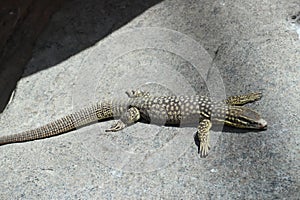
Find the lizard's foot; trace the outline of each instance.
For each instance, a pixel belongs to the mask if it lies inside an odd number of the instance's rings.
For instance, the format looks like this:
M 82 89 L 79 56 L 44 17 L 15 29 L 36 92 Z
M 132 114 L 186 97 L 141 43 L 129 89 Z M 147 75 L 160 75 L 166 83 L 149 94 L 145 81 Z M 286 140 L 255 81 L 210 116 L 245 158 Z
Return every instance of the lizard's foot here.
M 136 90 L 132 90 L 130 91 L 126 91 L 127 96 L 130 98 L 145 97 L 146 97 L 150 96 L 149 92 L 147 92 L 140 90 L 138 90 L 134 91 Z
M 194 136 L 195 143 L 198 148 L 198 153 L 200 156 L 201 157 L 206 157 L 208 154 L 208 152 L 211 148 L 209 144 L 210 143 L 205 143 L 207 144 L 206 146 L 204 142 L 201 143 L 201 146 L 200 144 L 200 140 L 197 134 L 195 135 Z
M 200 146 L 199 144 L 198 153 L 201 155 L 199 156 L 203 158 L 207 157 L 208 153 L 210 149 L 210 146 L 208 142 L 201 142 L 200 140 Z
M 233 105 L 242 105 L 256 101 L 261 99 L 262 98 L 262 94 L 261 92 L 258 92 L 254 93 L 250 93 L 245 95 L 241 95 L 228 97 L 225 101 L 226 104 Z
M 107 132 L 114 132 L 119 131 L 130 125 L 134 123 L 140 119 L 140 114 L 139 110 L 135 107 L 130 107 L 126 112 L 121 115 L 120 120 L 118 120 L 110 129 L 104 130 Z
M 261 99 L 263 95 L 262 94 L 261 92 L 253 92 L 255 93 L 251 93 L 247 95 L 244 95 L 245 99 L 250 102 L 256 101 Z
M 114 132 L 119 131 L 125 128 L 126 126 L 126 124 L 124 122 L 120 121 L 117 122 L 117 123 L 110 127 L 112 128 L 105 130 L 105 132 Z
M 207 157 L 209 149 L 210 149 L 209 140 L 209 131 L 212 125 L 210 120 L 208 119 L 204 119 L 199 123 L 197 136 L 200 143 L 198 147 L 198 152 L 200 155 L 200 157 Z

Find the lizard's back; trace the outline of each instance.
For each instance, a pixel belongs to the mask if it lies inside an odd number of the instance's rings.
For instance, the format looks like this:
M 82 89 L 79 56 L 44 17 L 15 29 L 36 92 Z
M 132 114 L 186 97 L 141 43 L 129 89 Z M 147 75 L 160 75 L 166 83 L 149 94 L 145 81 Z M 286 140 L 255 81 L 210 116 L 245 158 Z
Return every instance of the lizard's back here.
M 134 99 L 129 102 L 129 107 L 134 107 L 138 108 L 141 114 L 141 117 L 151 123 L 161 125 L 173 125 L 196 124 L 199 122 L 199 117 L 205 118 L 209 116 L 213 105 L 213 102 L 207 97 L 195 95 L 196 96 L 169 96 L 149 97 L 147 98 L 143 97 Z

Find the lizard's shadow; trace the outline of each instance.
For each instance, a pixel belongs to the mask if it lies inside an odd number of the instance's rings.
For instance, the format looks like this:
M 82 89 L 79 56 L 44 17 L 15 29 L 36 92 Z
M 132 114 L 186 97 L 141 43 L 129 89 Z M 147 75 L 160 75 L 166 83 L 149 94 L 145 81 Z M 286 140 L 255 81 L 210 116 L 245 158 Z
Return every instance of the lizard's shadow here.
M 220 132 L 233 133 L 240 134 L 244 134 L 250 132 L 259 132 L 267 130 L 265 129 L 252 129 L 242 128 L 244 129 L 223 125 L 225 126 L 216 124 L 212 126 L 211 130 L 213 131 Z M 197 132 L 195 132 L 193 136 L 194 137 L 194 141 L 198 148 L 198 152 L 199 154 L 200 141 L 198 137 L 197 136 Z M 138 120 L 138 122 L 148 124 L 152 124 L 149 121 L 142 118 Z M 168 124 L 163 126 L 170 127 L 181 127 L 181 125 L 171 125 Z M 190 125 L 186 125 L 183 127 L 197 127 L 197 124 L 191 124 Z M 112 119 L 111 117 L 110 119 L 105 119 L 100 121 L 107 121 Z M 153 125 L 157 125 L 157 124 L 155 124 Z M 160 125 L 158 125 L 158 126 L 162 126 Z
M 266 130 L 264 129 L 258 129 L 242 128 L 238 128 L 230 126 L 215 124 L 214 124 L 211 129 L 213 131 L 219 131 L 223 132 L 230 133 L 244 134 L 250 132 L 260 132 Z M 163 126 L 170 127 L 192 127 L 197 128 L 198 124 L 190 124 L 182 126 L 181 124 L 176 125 L 168 124 L 163 125 Z M 152 123 L 145 119 L 142 118 L 138 120 L 138 122 L 148 124 L 153 124 L 153 123 Z M 160 126 L 162 125 L 155 124 L 155 122 L 154 125 L 156 125 Z M 107 121 L 109 120 L 105 120 L 103 121 Z
M 216 131 L 220 132 L 219 131 L 228 133 L 245 134 L 249 132 L 259 132 L 267 130 L 265 129 L 246 129 L 248 128 L 244 129 L 238 128 L 228 126 L 214 125 L 211 129 L 212 131 Z M 200 143 L 200 141 L 198 137 L 197 136 L 197 132 L 195 132 L 193 138 L 194 136 L 194 141 L 198 148 L 198 152 L 199 151 Z

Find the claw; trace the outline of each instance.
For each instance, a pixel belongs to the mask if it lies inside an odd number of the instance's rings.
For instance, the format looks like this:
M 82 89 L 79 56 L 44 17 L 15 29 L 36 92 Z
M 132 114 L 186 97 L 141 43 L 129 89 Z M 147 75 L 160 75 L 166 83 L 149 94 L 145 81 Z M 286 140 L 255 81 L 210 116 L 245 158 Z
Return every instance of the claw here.
M 127 91 L 125 92 L 128 97 L 130 98 L 134 98 L 135 96 L 135 91 L 133 90 L 129 91 Z
M 207 157 L 209 149 L 210 149 L 209 145 L 206 143 L 200 143 L 200 157 L 204 158 Z
M 127 91 L 125 92 L 129 98 L 146 97 L 148 97 L 150 95 L 149 92 L 146 92 L 142 90 L 130 90 L 132 91 Z
M 110 129 L 106 129 L 105 132 L 115 132 L 123 129 L 127 126 L 121 121 L 118 121 L 117 123 L 112 126 L 111 127 Z
M 211 120 L 205 119 L 199 123 L 198 129 L 198 133 L 197 136 L 200 143 L 198 148 L 198 152 L 200 155 L 200 157 L 207 157 L 210 148 L 209 141 L 209 131 L 212 125 L 210 121 Z
M 263 96 L 261 92 L 256 92 L 258 93 L 253 93 L 249 95 L 250 97 L 249 96 L 250 100 L 252 98 L 253 101 L 260 100 L 262 97 Z

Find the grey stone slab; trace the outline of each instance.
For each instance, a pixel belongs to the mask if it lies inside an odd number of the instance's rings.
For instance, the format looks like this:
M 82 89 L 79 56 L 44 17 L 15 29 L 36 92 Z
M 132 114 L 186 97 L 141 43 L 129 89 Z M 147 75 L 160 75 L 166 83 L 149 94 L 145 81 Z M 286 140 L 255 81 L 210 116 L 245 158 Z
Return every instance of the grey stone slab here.
M 263 1 L 187 1 L 175 0 L 158 3 L 120 29 L 114 32 L 94 45 L 50 68 L 38 71 L 45 60 L 50 59 L 58 46 L 55 38 L 62 38 L 71 42 L 77 40 L 76 34 L 65 34 L 74 24 L 56 34 L 46 31 L 37 46 L 36 53 L 27 67 L 27 76 L 20 80 L 12 102 L 0 117 L 1 136 L 34 128 L 58 118 L 98 99 L 117 98 L 126 98 L 124 91 L 141 87 L 155 94 L 208 94 L 212 96 L 227 96 L 255 91 L 264 92 L 263 100 L 248 106 L 260 112 L 268 122 L 268 130 L 261 132 L 228 129 L 212 131 L 212 148 L 207 159 L 200 159 L 193 138 L 196 128 L 163 127 L 138 123 L 120 132 L 108 134 L 103 131 L 112 125 L 112 121 L 94 124 L 56 137 L 31 142 L 0 147 L 0 199 L 178 199 L 298 199 L 300 183 L 299 142 L 299 111 L 300 43 L 296 29 L 291 29 L 290 17 L 298 13 L 300 7 L 297 1 L 283 1 L 279 2 Z M 49 30 L 58 23 L 65 10 L 69 10 L 69 17 L 75 21 L 77 13 L 71 13 L 71 3 L 53 18 L 55 24 L 50 25 Z M 91 22 L 82 20 L 78 25 L 83 24 L 100 28 L 96 21 Z M 96 16 L 97 10 L 90 9 Z M 91 6 L 82 6 L 82 10 Z M 48 45 L 44 47 L 44 38 Z

